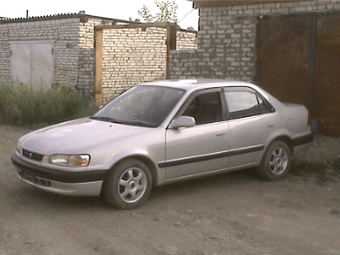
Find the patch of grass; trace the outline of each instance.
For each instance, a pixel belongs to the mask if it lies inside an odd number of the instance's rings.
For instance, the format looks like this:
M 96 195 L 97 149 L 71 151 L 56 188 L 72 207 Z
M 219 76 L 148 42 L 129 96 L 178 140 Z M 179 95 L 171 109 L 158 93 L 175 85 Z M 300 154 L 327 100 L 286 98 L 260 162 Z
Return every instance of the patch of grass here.
M 337 209 L 332 209 L 328 212 L 331 214 L 339 215 L 340 213 L 340 211 Z
M 72 119 L 87 116 L 94 112 L 95 106 L 88 101 L 82 98 L 70 87 L 60 86 L 54 86 L 50 89 L 43 85 L 38 84 L 30 85 L 25 85 L 14 83 L 10 83 L 0 82 L 0 123 L 11 125 L 33 127 L 38 127 L 53 124 Z
M 333 160 L 329 160 L 329 164 L 333 167 L 332 168 L 337 175 L 340 176 L 340 157 L 337 157 L 337 158 Z
M 315 176 L 316 181 L 320 185 L 324 185 L 328 182 L 333 182 L 337 180 L 340 176 L 340 159 L 335 159 L 337 160 L 331 160 L 327 163 L 316 162 L 300 161 L 293 161 L 291 167 L 290 172 L 294 175 L 302 177 L 310 177 Z

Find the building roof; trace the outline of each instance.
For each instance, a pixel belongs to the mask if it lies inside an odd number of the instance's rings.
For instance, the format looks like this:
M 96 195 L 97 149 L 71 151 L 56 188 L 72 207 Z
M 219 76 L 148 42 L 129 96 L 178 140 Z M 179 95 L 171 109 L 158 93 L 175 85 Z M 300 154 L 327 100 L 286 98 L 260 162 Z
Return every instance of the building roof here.
M 85 11 L 81 11 L 78 13 L 72 13 L 58 14 L 42 16 L 32 16 L 26 17 L 12 18 L 0 17 L 0 24 L 3 23 L 7 23 L 28 22 L 33 21 L 50 20 L 61 19 L 74 18 L 78 18 L 83 22 L 87 22 L 88 18 L 96 18 L 101 19 L 103 24 L 107 24 L 128 23 L 126 24 L 135 23 L 139 23 L 141 22 L 130 21 L 119 19 L 109 18 L 90 15 L 86 14 Z
M 12 18 L 0 17 L 0 24 L 9 23 L 19 23 L 36 21 L 53 20 L 67 19 L 74 18 L 78 18 L 82 23 L 86 23 L 89 19 L 89 18 L 93 18 L 101 20 L 101 25 L 95 25 L 99 29 L 108 28 L 114 26 L 118 26 L 121 28 L 127 28 L 150 27 L 162 27 L 166 28 L 170 25 L 175 23 L 164 22 L 148 23 L 143 23 L 145 22 L 127 20 L 111 18 L 97 16 L 86 14 L 85 11 L 81 11 L 78 13 L 72 13 L 58 14 L 42 16 L 32 16 L 26 17 Z M 188 32 L 197 33 L 197 31 L 193 29 L 184 29 L 177 25 L 177 31 L 184 31 Z
M 193 4 L 194 8 L 209 7 L 229 6 L 246 5 L 260 4 L 271 3 L 280 3 L 291 2 L 295 2 L 304 1 L 302 0 L 188 0 L 194 3 Z

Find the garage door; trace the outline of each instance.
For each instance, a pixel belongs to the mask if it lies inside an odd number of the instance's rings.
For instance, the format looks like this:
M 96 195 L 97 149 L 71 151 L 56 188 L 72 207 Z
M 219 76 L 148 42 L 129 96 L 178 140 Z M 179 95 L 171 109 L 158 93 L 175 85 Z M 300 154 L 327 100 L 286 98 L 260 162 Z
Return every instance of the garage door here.
M 340 93 L 340 16 L 334 17 L 321 17 L 317 19 L 317 31 L 315 57 L 315 76 L 313 95 L 312 117 L 318 121 L 318 132 L 324 134 L 340 136 L 340 123 L 339 119 L 340 113 L 340 99 L 339 101 Z
M 305 17 L 283 18 L 280 17 L 276 18 L 270 18 L 260 19 L 258 33 L 258 38 L 259 46 L 257 68 L 257 83 L 266 90 L 275 96 L 280 100 L 286 102 L 301 103 L 309 108 L 309 96 L 311 85 L 311 71 L 312 63 L 311 59 L 312 43 L 312 25 L 311 18 Z
M 340 125 L 337 124 L 340 108 L 340 100 L 337 99 L 340 92 L 340 61 L 340 15 L 335 15 L 312 14 L 308 15 L 292 16 L 269 17 L 258 19 L 257 42 L 258 47 L 257 72 L 256 83 L 268 91 L 282 101 L 287 102 L 303 104 L 310 110 L 316 128 L 316 132 L 322 134 L 340 136 Z
M 51 87 L 53 80 L 54 67 L 53 62 L 53 42 L 35 41 L 28 41 L 24 42 L 10 42 L 11 54 L 11 80 L 14 81 L 20 82 L 24 84 L 40 84 L 44 83 L 49 87 Z

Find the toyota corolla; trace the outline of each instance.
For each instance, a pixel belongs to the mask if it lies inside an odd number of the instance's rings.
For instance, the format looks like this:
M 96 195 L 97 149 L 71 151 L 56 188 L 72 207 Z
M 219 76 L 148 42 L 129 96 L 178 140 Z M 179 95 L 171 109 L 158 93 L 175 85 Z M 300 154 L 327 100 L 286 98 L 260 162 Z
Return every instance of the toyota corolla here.
M 311 142 L 313 138 L 308 120 L 308 111 L 304 106 L 295 104 L 284 104 L 257 86 L 245 82 L 201 79 L 203 80 L 184 80 L 151 82 L 135 86 L 110 102 L 90 117 L 70 121 L 47 127 L 27 134 L 19 139 L 16 150 L 12 157 L 12 161 L 21 180 L 38 188 L 48 191 L 65 195 L 103 195 L 110 205 L 120 209 L 135 209 L 147 200 L 152 187 L 187 179 L 252 167 L 256 168 L 259 175 L 265 179 L 275 181 L 284 178 L 288 173 L 293 155 Z

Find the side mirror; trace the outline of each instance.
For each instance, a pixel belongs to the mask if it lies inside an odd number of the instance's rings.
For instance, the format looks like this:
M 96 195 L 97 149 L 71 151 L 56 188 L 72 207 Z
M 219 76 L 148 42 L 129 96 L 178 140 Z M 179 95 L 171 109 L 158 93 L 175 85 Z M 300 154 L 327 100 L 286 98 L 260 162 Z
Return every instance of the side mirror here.
M 195 126 L 196 123 L 194 118 L 193 117 L 185 116 L 181 116 L 178 118 L 173 120 L 169 127 L 169 128 L 174 129 L 182 128 L 186 128 Z

